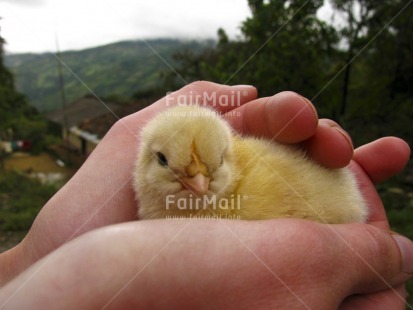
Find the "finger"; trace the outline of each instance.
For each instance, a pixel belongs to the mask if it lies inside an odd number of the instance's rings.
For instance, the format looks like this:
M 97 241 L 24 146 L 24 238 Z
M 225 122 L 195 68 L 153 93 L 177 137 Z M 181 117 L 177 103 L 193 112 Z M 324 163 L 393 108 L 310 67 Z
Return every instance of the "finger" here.
M 404 169 L 410 157 L 410 149 L 408 144 L 404 141 L 395 137 L 385 137 L 360 147 L 355 150 L 354 159 L 364 170 L 374 183 L 379 183 L 395 175 Z
M 182 105 L 189 105 L 194 104 L 210 106 L 223 113 L 227 112 L 257 98 L 257 91 L 255 87 L 248 85 L 234 85 L 236 86 L 223 85 L 211 82 L 203 81 L 198 81 L 190 84 L 177 91 L 168 95 L 159 102 L 167 106 Z
M 396 294 L 394 288 L 404 283 L 413 276 L 413 242 L 405 237 L 398 235 L 391 235 L 387 232 L 369 225 L 361 224 L 349 224 L 353 227 L 349 230 L 349 225 L 339 225 L 335 227 L 338 238 L 336 244 L 344 246 L 347 249 L 340 251 L 341 255 L 342 268 L 346 268 L 346 279 L 343 279 L 343 287 L 348 289 L 346 296 L 357 294 L 362 294 L 371 293 L 383 290 L 391 290 Z M 398 297 L 403 300 L 403 295 Z
M 368 205 L 369 213 L 367 222 L 377 227 L 382 229 L 389 230 L 390 228 L 387 218 L 386 212 L 382 201 L 374 185 L 371 181 L 370 178 L 362 168 L 356 161 L 352 161 L 349 166 L 355 175 L 359 188 L 364 198 Z
M 318 121 L 317 113 L 313 105 L 305 98 L 293 92 L 282 92 L 270 97 L 257 99 L 246 104 L 234 110 L 235 113 L 231 113 L 225 117 L 232 125 L 234 129 L 242 134 L 268 138 L 283 143 L 295 143 L 303 141 L 307 139 L 313 135 Z
M 42 246 L 38 246 L 35 252 L 39 256 L 45 255 L 56 247 L 85 232 L 102 226 L 136 219 L 136 200 L 130 181 L 136 158 L 136 152 L 139 140 L 139 132 L 148 120 L 161 110 L 166 109 L 168 104 L 178 104 L 178 98 L 187 98 L 188 102 L 191 94 L 200 94 L 204 97 L 207 104 L 224 103 L 224 96 L 230 97 L 240 93 L 239 101 L 233 102 L 241 105 L 248 101 L 256 98 L 256 89 L 251 86 L 228 86 L 207 82 L 195 82 L 160 100 L 143 110 L 128 116 L 120 120 L 112 127 L 76 174 L 46 205 L 42 210 L 31 229 L 25 244 L 29 244 L 37 236 L 41 236 Z M 233 108 L 229 106 L 222 110 Z M 43 221 L 47 221 L 47 225 L 44 225 Z
M 368 223 L 383 229 L 390 229 L 387 219 L 386 211 L 374 185 L 372 182 L 378 182 L 383 181 L 397 173 L 406 165 L 410 155 L 410 150 L 408 145 L 402 140 L 392 137 L 389 137 L 380 139 L 356 149 L 353 162 L 350 166 L 357 178 L 359 187 L 369 205 L 369 212 Z
M 222 113 L 225 113 L 243 105 L 248 102 L 257 98 L 257 91 L 254 86 L 246 85 L 237 85 L 235 86 L 223 85 L 205 81 L 198 81 L 189 84 L 182 88 L 162 98 L 153 104 L 142 110 L 137 113 L 132 114 L 124 118 L 118 122 L 120 126 L 116 126 L 124 132 L 125 127 L 135 132 L 139 129 L 137 126 L 142 127 L 142 122 L 145 123 L 156 114 L 165 109 L 177 105 L 185 105 L 196 104 L 209 106 Z
M 319 123 L 313 136 L 304 143 L 304 145 L 310 157 L 328 168 L 341 168 L 347 166 L 353 156 L 353 145 L 350 136 L 336 123 L 327 119 L 320 119 Z

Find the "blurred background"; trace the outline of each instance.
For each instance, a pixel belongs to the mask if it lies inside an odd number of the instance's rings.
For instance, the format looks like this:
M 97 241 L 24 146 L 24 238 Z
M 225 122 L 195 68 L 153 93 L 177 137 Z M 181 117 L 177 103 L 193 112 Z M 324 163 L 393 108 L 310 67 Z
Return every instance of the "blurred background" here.
M 97 2 L 89 0 L 56 1 L 48 0 L 0 0 L 0 252 L 12 247 L 24 236 L 41 207 L 76 171 L 112 125 L 120 118 L 143 108 L 172 91 L 192 81 L 202 79 L 227 84 L 251 84 L 258 88 L 260 96 L 269 96 L 284 90 L 293 90 L 313 101 L 321 116 L 334 119 L 350 132 L 356 147 L 383 136 L 399 136 L 412 145 L 413 85 L 413 1 L 399 0 L 382 1 L 368 0 L 298 0 L 164 1 L 105 0 Z M 413 166 L 410 162 L 403 173 L 378 186 L 392 225 L 392 229 L 413 238 Z

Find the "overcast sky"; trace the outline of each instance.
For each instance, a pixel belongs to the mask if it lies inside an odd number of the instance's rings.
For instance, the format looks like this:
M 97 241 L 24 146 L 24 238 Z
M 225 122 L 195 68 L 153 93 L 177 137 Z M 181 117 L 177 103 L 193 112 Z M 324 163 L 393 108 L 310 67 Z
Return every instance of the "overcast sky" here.
M 56 51 L 55 38 L 57 34 L 61 50 L 81 49 L 129 39 L 141 39 L 167 37 L 190 38 L 216 38 L 217 28 L 222 27 L 232 37 L 239 35 L 241 22 L 251 15 L 246 0 L 156 0 L 0 0 L 0 19 L 1 35 L 7 42 L 5 48 L 7 53 Z
M 38 52 L 55 50 L 55 34 L 58 34 L 61 50 L 80 49 L 128 39 L 135 39 L 163 37 L 198 38 L 216 38 L 217 29 L 222 26 L 232 37 L 239 33 L 239 25 L 250 13 L 246 0 L 214 0 L 202 1 L 180 0 L 84 0 L 0 0 L 1 36 L 7 41 L 6 52 Z

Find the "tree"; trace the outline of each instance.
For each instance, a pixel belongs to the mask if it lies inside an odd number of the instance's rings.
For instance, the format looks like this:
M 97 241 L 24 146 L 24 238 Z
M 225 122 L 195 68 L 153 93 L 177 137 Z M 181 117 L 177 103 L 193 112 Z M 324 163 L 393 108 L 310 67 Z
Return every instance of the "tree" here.
M 334 14 L 341 16 L 342 24 L 332 23 L 326 24 L 318 19 L 316 13 L 324 1 L 249 0 L 252 15 L 241 24 L 242 37 L 236 40 L 230 40 L 223 29 L 219 29 L 217 45 L 199 54 L 189 53 L 181 53 L 176 56 L 181 65 L 176 71 L 188 82 L 199 79 L 205 79 L 230 84 L 251 84 L 257 86 L 262 97 L 284 90 L 294 90 L 313 100 L 321 116 L 332 118 L 341 122 L 351 122 L 357 128 L 356 122 L 365 126 L 367 121 L 371 121 L 370 134 L 365 133 L 363 142 L 383 134 L 406 132 L 412 126 L 405 126 L 405 121 L 395 122 L 391 120 L 396 116 L 400 119 L 413 115 L 413 98 L 412 94 L 413 72 L 413 5 L 401 0 L 384 1 L 366 0 L 330 0 L 335 10 Z M 391 121 L 400 125 L 400 130 L 383 132 L 389 127 L 376 125 Z
M 393 1 L 390 3 L 383 3 L 377 7 L 376 13 L 369 21 L 369 37 L 374 37 L 377 33 L 381 34 L 372 43 L 373 49 L 368 65 L 370 75 L 383 77 L 380 82 L 383 89 L 382 99 L 386 100 L 387 105 L 383 105 L 379 112 L 382 114 L 387 114 L 395 110 L 405 109 L 409 107 L 411 113 L 413 90 L 411 86 L 413 82 L 413 21 L 411 17 L 413 13 L 413 5 L 408 5 L 403 1 Z
M 342 66 L 345 66 L 342 82 L 342 96 L 339 114 L 341 118 L 348 114 L 347 118 L 356 115 L 373 118 L 382 123 L 389 121 L 397 115 L 399 119 L 412 114 L 412 90 L 411 86 L 413 82 L 413 22 L 411 18 L 413 11 L 413 6 L 407 2 L 398 0 L 388 1 L 360 0 L 333 0 L 332 4 L 346 21 L 339 31 L 343 40 L 344 46 Z
M 241 24 L 242 38 L 231 42 L 223 29 L 218 30 L 218 42 L 216 47 L 205 51 L 199 55 L 186 55 L 182 53 L 177 56 L 181 62 L 181 67 L 178 71 L 188 82 L 197 79 L 208 79 L 227 84 L 251 84 L 257 86 L 261 95 L 266 96 L 284 90 L 293 90 L 311 98 L 327 83 L 331 69 L 330 55 L 335 53 L 334 45 L 338 40 L 334 29 L 316 17 L 317 10 L 324 4 L 322 0 L 303 1 L 299 0 L 292 1 L 278 0 L 249 0 L 252 16 Z M 326 96 L 318 96 L 317 100 L 327 102 L 331 96 Z
M 4 65 L 3 59 L 4 55 L 4 47 L 5 41 L 0 35 L 0 141 L 3 137 L 12 138 L 16 140 L 21 139 L 26 139 L 31 140 L 35 150 L 40 150 L 44 145 L 44 138 L 47 132 L 47 124 L 41 115 L 39 115 L 35 108 L 29 105 L 24 95 L 18 92 L 15 88 L 13 75 L 11 73 Z M 9 137 L 11 132 L 13 133 L 13 137 Z
M 345 21 L 345 26 L 338 30 L 343 41 L 342 43 L 346 45 L 346 50 L 344 54 L 344 73 L 342 85 L 342 94 L 340 108 L 338 112 L 338 118 L 342 117 L 346 114 L 348 103 L 348 94 L 350 82 L 350 77 L 353 65 L 353 59 L 360 50 L 365 42 L 367 31 L 367 26 L 368 20 L 371 16 L 373 11 L 373 3 L 369 0 L 332 0 L 331 2 L 333 7 L 340 13 Z

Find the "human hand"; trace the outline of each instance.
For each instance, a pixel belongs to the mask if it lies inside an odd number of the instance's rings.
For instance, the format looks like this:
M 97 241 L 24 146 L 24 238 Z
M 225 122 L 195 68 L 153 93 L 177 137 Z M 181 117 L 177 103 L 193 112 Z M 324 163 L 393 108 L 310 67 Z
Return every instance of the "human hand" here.
M 301 143 L 311 157 L 326 166 L 332 168 L 339 168 L 348 165 L 355 173 L 364 196 L 369 205 L 370 213 L 367 224 L 389 231 L 389 225 L 383 204 L 374 186 L 375 183 L 382 182 L 402 171 L 410 158 L 410 150 L 408 145 L 400 139 L 392 137 L 388 137 L 380 139 L 356 149 L 353 156 L 353 148 L 351 140 L 347 133 L 336 123 L 327 119 L 320 119 L 315 130 L 309 130 L 309 136 L 305 137 L 306 132 L 301 124 L 309 121 L 309 114 L 303 114 L 299 120 L 296 116 L 302 108 L 298 107 L 294 110 L 294 105 L 288 104 L 287 97 L 282 100 L 279 100 L 279 104 L 271 107 L 281 110 L 290 110 L 290 118 L 285 119 L 283 124 L 279 119 L 270 119 L 266 122 L 262 122 L 263 114 L 277 118 L 277 113 L 256 112 L 260 110 L 251 102 L 244 105 L 242 109 L 256 110 L 244 114 L 251 119 L 241 123 L 237 129 L 241 131 L 247 131 L 270 138 L 276 136 L 280 142 L 289 143 Z M 348 298 L 341 307 L 348 309 L 393 309 L 404 308 L 403 301 L 405 294 L 404 284 L 396 288 L 388 287 L 388 289 L 377 293 L 365 294 Z M 382 263 L 387 262 L 376 252 L 377 258 L 382 259 Z M 291 96 L 291 93 L 282 93 L 281 96 Z M 413 261 L 412 254 L 407 259 Z M 284 111 L 280 114 L 289 115 Z M 301 254 L 300 259 L 306 259 Z M 261 107 L 262 112 L 267 108 Z M 367 258 L 366 263 L 371 261 Z
M 12 309 L 43 309 L 47 307 L 63 309 L 121 309 L 152 308 L 191 309 L 206 308 L 229 309 L 263 308 L 286 309 L 403 309 L 405 297 L 392 290 L 410 277 L 402 271 L 402 261 L 406 271 L 411 271 L 413 244 L 409 241 L 410 252 L 402 259 L 395 241 L 390 234 L 371 225 L 361 224 L 329 225 L 295 219 L 279 219 L 264 221 L 202 220 L 186 219 L 182 220 L 155 220 L 139 221 L 108 226 L 85 234 L 63 246 L 45 257 L 0 289 L 0 305 Z
M 109 226 L 86 234 L 48 255 L 0 290 L 0 305 L 5 305 L 12 309 L 30 308 L 43 309 L 45 305 L 62 309 L 91 308 L 113 309 L 170 307 L 195 308 L 208 306 L 218 308 L 235 309 L 252 307 L 286 309 L 404 309 L 404 298 L 402 285 L 413 273 L 413 244 L 402 237 L 392 237 L 388 231 L 378 228 L 386 224 L 382 218 L 382 206 L 379 200 L 378 207 L 372 210 L 371 225 L 361 224 L 326 225 L 308 221 L 289 219 L 279 219 L 259 222 L 247 221 L 158 220 L 127 223 Z M 392 144 L 397 148 L 397 140 L 384 139 L 357 150 L 355 158 L 361 163 L 368 158 L 372 160 L 362 166 L 374 181 L 392 175 L 391 161 L 403 160 L 403 146 L 389 162 L 387 173 L 382 168 L 381 158 Z M 365 193 L 369 193 L 369 183 L 363 185 Z M 403 257 L 394 240 L 401 244 Z M 373 154 L 381 154 L 375 160 Z
M 58 247 L 64 242 L 88 230 L 118 222 L 127 221 L 135 218 L 135 202 L 128 186 L 115 193 L 101 211 L 93 213 L 94 201 L 98 201 L 102 193 L 106 194 L 103 198 L 114 192 L 113 186 L 126 181 L 127 186 L 130 170 L 134 162 L 134 152 L 130 152 L 131 146 L 135 149 L 137 144 L 136 133 L 144 120 L 165 107 L 165 100 L 161 100 L 147 109 L 123 119 L 114 126 L 88 161 L 77 174 L 77 182 L 72 181 L 72 187 L 66 186 L 63 193 L 55 196 L 49 204 L 49 212 L 43 212 L 36 221 L 33 229 L 22 245 L 26 244 L 26 264 L 30 265 L 34 259 L 27 254 L 27 249 L 31 250 L 31 255 L 36 254 L 38 258 Z M 231 113 L 227 117 L 236 129 L 244 133 L 266 136 L 285 143 L 302 143 L 312 157 L 328 167 L 341 167 L 346 165 L 351 158 L 353 152 L 351 142 L 345 133 L 335 124 L 323 119 L 318 124 L 315 109 L 304 99 L 296 94 L 287 92 L 268 98 L 263 98 L 248 102 L 256 97 L 255 89 L 246 87 L 250 92 L 240 101 L 244 105 L 237 109 L 240 114 Z M 190 92 L 217 91 L 224 96 L 234 92 L 234 88 L 223 87 L 215 84 L 200 82 L 179 91 L 173 95 L 189 96 Z M 386 166 L 387 176 L 400 170 L 406 161 L 402 156 L 396 156 L 394 161 Z M 362 175 L 367 185 L 365 193 L 374 199 L 377 194 L 366 175 Z M 397 149 L 403 149 L 403 143 L 399 140 L 394 140 Z M 118 167 L 112 163 L 115 158 L 124 165 Z M 79 196 L 73 197 L 72 191 L 80 189 Z M 96 189 L 100 187 L 101 191 L 97 190 L 88 196 L 90 189 Z M 45 248 L 39 247 L 42 243 L 47 243 Z M 230 110 L 224 107 L 223 112 Z M 48 223 L 42 226 L 39 222 Z M 239 91 L 246 88 L 240 86 Z M 261 122 L 265 118 L 269 122 Z M 122 160 L 122 152 L 126 158 Z M 123 208 L 115 208 L 123 204 Z M 380 171 L 380 167 L 373 168 Z M 66 210 L 64 206 L 72 208 Z M 326 153 L 330 156 L 322 156 Z
M 41 210 L 28 234 L 21 244 L 0 256 L 0 261 L 4 262 L 5 269 L 0 269 L 1 278 L 0 283 L 4 282 L 37 260 L 73 238 L 96 228 L 116 223 L 135 220 L 137 211 L 135 198 L 130 181 L 139 141 L 139 129 L 156 113 L 173 104 L 192 101 L 198 96 L 223 113 L 229 112 L 235 107 L 237 112 L 226 116 L 236 130 L 255 135 L 266 135 L 280 142 L 294 143 L 305 140 L 319 132 L 317 115 L 313 106 L 301 96 L 290 92 L 281 93 L 273 97 L 257 99 L 256 89 L 251 86 L 227 86 L 206 82 L 193 83 L 162 99 L 145 109 L 120 120 L 113 126 L 78 172 Z M 352 154 L 352 148 L 345 142 L 335 148 L 338 154 Z M 334 160 L 321 158 L 320 163 L 330 166 L 338 161 L 343 165 L 339 155 Z M 329 144 L 335 141 L 342 141 L 343 137 L 333 132 L 332 139 L 324 141 Z M 322 146 L 323 142 L 316 141 L 312 146 Z M 235 103 L 228 106 L 218 104 L 221 102 Z M 267 123 L 261 123 L 263 118 L 269 119 Z M 351 155 L 347 155 L 346 161 L 350 161 Z M 270 130 L 266 131 L 266 125 Z

